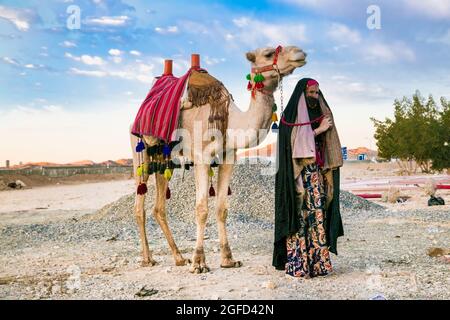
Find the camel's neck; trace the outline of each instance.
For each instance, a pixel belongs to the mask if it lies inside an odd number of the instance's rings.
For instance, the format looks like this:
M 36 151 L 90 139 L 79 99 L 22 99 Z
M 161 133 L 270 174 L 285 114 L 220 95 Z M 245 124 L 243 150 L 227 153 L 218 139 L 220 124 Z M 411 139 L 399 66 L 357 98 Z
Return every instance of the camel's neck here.
M 251 100 L 250 105 L 247 111 L 241 111 L 233 102 L 230 107 L 228 125 L 228 141 L 233 144 L 226 143 L 233 149 L 246 148 L 255 146 L 261 143 L 266 136 L 270 128 L 272 121 L 272 109 L 274 102 L 274 98 L 273 94 L 264 94 L 257 91 L 255 99 L 249 94 Z

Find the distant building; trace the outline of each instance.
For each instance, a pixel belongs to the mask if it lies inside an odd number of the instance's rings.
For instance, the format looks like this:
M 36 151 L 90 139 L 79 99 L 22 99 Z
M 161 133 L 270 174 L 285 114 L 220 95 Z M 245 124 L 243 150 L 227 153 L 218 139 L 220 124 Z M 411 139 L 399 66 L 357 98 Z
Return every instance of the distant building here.
M 352 161 L 372 161 L 377 158 L 378 152 L 374 150 L 371 150 L 365 147 L 361 147 L 354 149 L 350 149 L 346 152 L 348 152 L 348 156 L 347 160 Z
M 367 160 L 367 154 L 358 154 L 357 159 L 358 161 L 362 161 Z
M 10 160 L 6 160 L 6 168 L 9 168 L 10 166 Z

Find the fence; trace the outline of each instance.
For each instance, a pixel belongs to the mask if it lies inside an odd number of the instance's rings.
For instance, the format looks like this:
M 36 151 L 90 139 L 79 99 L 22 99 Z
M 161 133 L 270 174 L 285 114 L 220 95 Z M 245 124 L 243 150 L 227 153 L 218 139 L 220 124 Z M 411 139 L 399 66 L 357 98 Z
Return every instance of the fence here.
M 31 175 L 40 175 L 52 177 L 63 177 L 75 175 L 80 174 L 102 174 L 125 173 L 132 174 L 133 167 L 131 166 L 66 166 L 63 167 L 59 166 L 55 167 L 49 166 L 42 166 L 38 167 L 29 167 L 18 169 L 0 169 L 0 175 L 12 174 Z

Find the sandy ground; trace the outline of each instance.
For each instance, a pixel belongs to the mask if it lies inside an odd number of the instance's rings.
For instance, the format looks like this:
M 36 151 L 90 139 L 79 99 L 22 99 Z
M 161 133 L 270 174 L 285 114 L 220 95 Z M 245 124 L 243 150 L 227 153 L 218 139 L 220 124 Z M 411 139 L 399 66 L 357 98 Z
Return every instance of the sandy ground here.
M 134 187 L 134 181 L 130 179 L 116 181 L 89 183 L 82 183 L 71 185 L 58 185 L 39 187 L 21 190 L 11 190 L 0 192 L 0 225 L 15 223 L 35 223 L 80 216 L 94 211 L 130 192 Z
M 164 238 L 151 217 L 148 223 L 150 245 L 158 262 L 155 267 L 140 267 L 140 247 L 133 218 L 108 229 L 105 221 L 83 222 L 83 217 L 92 214 L 105 205 L 133 192 L 134 184 L 131 179 L 115 181 L 61 186 L 48 186 L 0 192 L 0 227 L 2 236 L 0 240 L 0 299 L 142 299 L 134 295 L 143 287 L 153 290 L 146 299 L 370 299 L 378 295 L 387 299 L 450 299 L 450 278 L 448 257 L 430 257 L 427 253 L 431 247 L 450 249 L 450 192 L 442 189 L 436 193 L 446 200 L 447 206 L 428 208 L 420 190 L 404 190 L 413 196 L 408 203 L 385 204 L 389 212 L 343 212 L 345 236 L 339 239 L 339 256 L 331 256 L 335 272 L 330 276 L 306 280 L 289 278 L 271 267 L 271 255 L 273 226 L 263 221 L 230 218 L 229 237 L 234 256 L 243 262 L 243 267 L 236 269 L 221 269 L 217 235 L 212 216 L 205 243 L 207 259 L 212 272 L 198 275 L 190 274 L 187 266 L 175 267 Z M 342 187 L 351 189 L 356 181 L 359 187 L 372 183 L 376 179 L 398 179 L 389 166 L 372 164 L 354 164 L 342 170 Z M 169 222 L 182 253 L 190 258 L 194 246 L 195 230 L 191 222 Z M 82 241 L 75 241 L 71 235 L 79 230 Z M 54 226 L 61 236 L 50 238 Z M 75 225 L 73 230 L 66 233 L 66 226 Z M 429 176 L 413 177 L 425 179 Z

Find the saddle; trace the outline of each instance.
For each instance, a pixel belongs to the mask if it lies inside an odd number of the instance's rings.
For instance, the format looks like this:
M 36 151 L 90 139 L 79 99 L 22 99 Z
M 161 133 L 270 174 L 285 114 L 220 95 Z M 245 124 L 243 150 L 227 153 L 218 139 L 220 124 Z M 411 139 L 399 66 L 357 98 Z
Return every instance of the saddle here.
M 174 141 L 174 137 L 173 133 L 180 125 L 179 117 L 181 108 L 181 100 L 186 94 L 191 107 L 199 107 L 208 104 L 210 105 L 210 114 L 208 120 L 208 129 L 219 129 L 224 136 L 228 123 L 228 111 L 231 97 L 223 84 L 212 76 L 208 74 L 206 70 L 197 68 L 191 68 L 186 74 L 179 78 L 170 75 L 166 75 L 159 77 L 151 89 L 141 106 L 135 119 L 131 133 L 139 137 L 146 136 L 151 136 L 167 143 Z
M 210 105 L 210 114 L 208 118 L 208 129 L 216 129 L 220 131 L 224 137 L 226 129 L 228 125 L 228 115 L 231 96 L 223 84 L 223 83 L 212 76 L 205 70 L 201 69 L 193 69 L 188 81 L 188 99 L 191 107 L 199 107 L 208 104 Z

